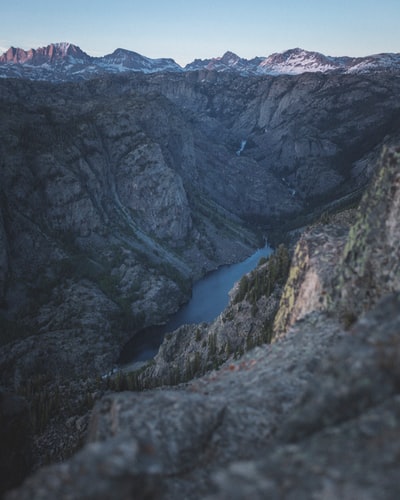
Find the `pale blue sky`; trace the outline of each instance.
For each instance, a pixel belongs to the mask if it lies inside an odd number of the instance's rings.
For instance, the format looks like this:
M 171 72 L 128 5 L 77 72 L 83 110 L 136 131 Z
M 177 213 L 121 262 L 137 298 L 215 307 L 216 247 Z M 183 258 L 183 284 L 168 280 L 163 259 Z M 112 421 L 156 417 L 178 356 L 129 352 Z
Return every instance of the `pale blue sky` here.
M 143 0 L 139 1 L 119 0 L 33 0 L 0 0 L 0 52 L 10 47 L 35 48 L 54 42 L 67 41 L 78 45 L 90 55 L 104 55 L 119 47 L 135 51 L 149 57 L 171 57 L 183 65 L 195 59 L 220 56 L 229 49 L 242 57 L 265 56 L 295 47 L 318 51 L 328 55 L 341 55 L 358 56 L 384 52 L 400 52 L 400 0 L 197 0 Z

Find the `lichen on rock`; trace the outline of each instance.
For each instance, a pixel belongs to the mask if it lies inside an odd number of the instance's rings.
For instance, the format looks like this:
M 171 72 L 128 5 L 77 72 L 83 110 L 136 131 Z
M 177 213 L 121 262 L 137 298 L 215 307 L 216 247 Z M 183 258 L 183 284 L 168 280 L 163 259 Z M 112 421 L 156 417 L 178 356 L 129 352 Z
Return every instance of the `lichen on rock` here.
M 293 255 L 289 276 L 284 288 L 280 301 L 279 308 L 274 321 L 274 335 L 278 336 L 286 332 L 289 327 L 309 313 L 316 310 L 323 310 L 327 308 L 328 301 L 334 275 L 333 271 L 340 256 L 345 243 L 352 211 L 348 211 L 332 218 L 329 224 L 318 223 L 305 231 L 297 243 Z
M 355 320 L 361 313 L 370 309 L 377 301 L 381 297 L 400 288 L 400 148 L 386 148 L 382 154 L 376 174 L 362 200 L 360 204 L 356 219 L 350 230 L 341 260 L 338 266 L 338 271 L 332 298 L 332 308 L 338 309 L 344 321 L 348 323 Z

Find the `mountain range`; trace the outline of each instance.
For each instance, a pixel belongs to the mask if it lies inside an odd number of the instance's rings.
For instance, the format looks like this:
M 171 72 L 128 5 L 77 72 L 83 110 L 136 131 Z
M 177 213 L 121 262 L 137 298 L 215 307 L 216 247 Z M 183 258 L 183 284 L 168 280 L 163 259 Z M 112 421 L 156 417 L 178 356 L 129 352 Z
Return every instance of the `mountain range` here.
M 125 49 L 119 48 L 112 53 L 101 57 L 92 57 L 71 43 L 53 43 L 45 47 L 27 50 L 11 47 L 0 57 L 0 78 L 24 78 L 34 80 L 63 81 L 72 81 L 88 79 L 104 74 L 112 74 L 130 72 L 152 73 L 167 72 L 186 72 L 202 70 L 224 72 L 234 72 L 243 75 L 264 75 L 297 74 L 308 72 L 322 72 L 359 73 L 397 70 L 400 66 L 400 53 L 377 54 L 365 57 L 332 57 L 316 52 L 296 48 L 279 53 L 275 53 L 267 57 L 258 57 L 248 60 L 228 51 L 223 56 L 209 59 L 197 59 L 183 67 L 170 58 L 153 59 Z

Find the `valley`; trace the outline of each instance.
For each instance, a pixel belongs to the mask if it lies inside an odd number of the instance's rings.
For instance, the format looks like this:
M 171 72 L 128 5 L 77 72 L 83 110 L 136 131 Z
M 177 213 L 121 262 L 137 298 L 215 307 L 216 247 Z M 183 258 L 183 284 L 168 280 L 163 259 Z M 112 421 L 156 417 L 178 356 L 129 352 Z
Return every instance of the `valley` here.
M 108 369 L 123 342 L 138 329 L 162 322 L 188 298 L 192 281 L 220 265 L 238 261 L 250 254 L 270 231 L 311 218 L 335 205 L 348 204 L 357 199 L 371 177 L 373 164 L 383 145 L 395 144 L 398 139 L 400 111 L 397 95 L 400 79 L 379 74 L 368 76 L 307 74 L 292 76 L 254 78 L 208 73 L 206 80 L 200 72 L 183 75 L 137 75 L 105 78 L 77 84 L 62 84 L 1 80 L 2 143 L 1 237 L 4 242 L 0 266 L 0 288 L 5 339 L 36 335 L 39 353 L 43 336 L 50 336 L 58 346 L 66 331 L 73 361 L 61 350 L 63 374 Z M 247 143 L 240 155 L 236 154 L 243 140 Z M 86 347 L 81 354 L 83 337 Z M 23 363 L 20 354 L 16 363 Z
M 119 360 L 119 364 L 126 365 L 137 362 L 145 361 L 151 359 L 156 355 L 165 336 L 173 332 L 184 325 L 193 325 L 212 322 L 225 310 L 229 303 L 229 293 L 242 276 L 253 270 L 262 259 L 264 259 L 272 253 L 272 249 L 267 244 L 243 261 L 235 264 L 222 266 L 206 275 L 200 280 L 194 283 L 190 299 L 173 315 L 169 318 L 166 324 L 142 330 L 135 335 L 123 348 Z M 126 366 L 122 367 L 127 370 Z

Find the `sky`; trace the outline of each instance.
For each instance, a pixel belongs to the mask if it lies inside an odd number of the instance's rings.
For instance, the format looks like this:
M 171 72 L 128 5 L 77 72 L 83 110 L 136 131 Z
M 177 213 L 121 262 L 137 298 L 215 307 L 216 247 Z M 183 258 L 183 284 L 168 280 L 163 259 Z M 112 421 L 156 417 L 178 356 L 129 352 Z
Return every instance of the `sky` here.
M 197 58 L 202 59 L 221 56 L 228 50 L 248 59 L 257 56 L 265 56 L 296 47 L 316 51 L 333 56 L 362 56 L 385 52 L 400 52 L 400 0 L 158 0 L 0 0 L 0 54 L 12 46 L 25 49 L 42 47 L 54 42 L 69 42 L 75 44 L 90 55 L 99 56 L 109 54 L 119 47 L 134 51 L 151 58 L 170 57 L 183 66 Z

